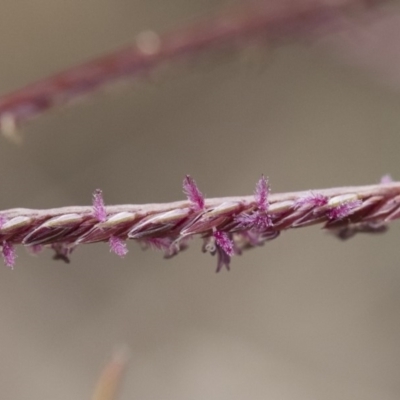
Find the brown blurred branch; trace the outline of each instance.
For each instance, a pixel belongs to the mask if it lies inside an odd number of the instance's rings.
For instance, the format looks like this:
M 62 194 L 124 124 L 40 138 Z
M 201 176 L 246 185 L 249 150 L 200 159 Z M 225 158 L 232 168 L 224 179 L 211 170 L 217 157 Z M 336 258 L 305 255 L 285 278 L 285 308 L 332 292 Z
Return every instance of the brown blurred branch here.
M 82 95 L 90 94 L 99 87 L 127 77 L 134 78 L 148 74 L 162 64 L 184 58 L 190 58 L 206 50 L 217 50 L 227 48 L 241 48 L 250 42 L 262 40 L 276 41 L 289 38 L 295 39 L 301 35 L 320 29 L 332 29 L 335 25 L 335 18 L 348 12 L 372 6 L 385 0 L 282 0 L 261 0 L 250 2 L 229 12 L 222 13 L 218 16 L 160 36 L 152 31 L 141 32 L 133 45 L 69 69 L 8 94 L 3 95 L 0 99 L 0 127 L 4 133 L 12 135 L 18 125 L 52 108 L 69 102 Z

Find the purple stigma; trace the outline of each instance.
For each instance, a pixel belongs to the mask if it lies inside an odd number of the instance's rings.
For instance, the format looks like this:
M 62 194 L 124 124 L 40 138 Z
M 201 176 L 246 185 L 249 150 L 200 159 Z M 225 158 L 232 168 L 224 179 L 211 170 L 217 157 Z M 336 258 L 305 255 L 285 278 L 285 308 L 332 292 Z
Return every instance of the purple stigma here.
M 2 245 L 2 253 L 4 261 L 7 267 L 13 269 L 15 265 L 16 255 L 14 246 L 10 243 L 6 241 L 4 241 Z
M 100 189 L 96 189 L 93 194 L 93 207 L 95 218 L 100 222 L 105 222 L 107 218 L 107 214 L 104 203 L 102 192 Z
M 195 210 L 198 211 L 203 210 L 205 207 L 205 202 L 203 194 L 200 191 L 197 186 L 195 181 L 188 175 L 187 174 L 183 182 L 183 191 L 185 195 L 186 195 L 188 199 L 193 205 Z
M 121 257 L 124 257 L 128 252 L 128 250 L 125 242 L 121 239 L 115 236 L 111 236 L 109 240 L 110 251 Z
M 269 202 L 268 200 L 270 189 L 269 184 L 267 179 L 262 175 L 258 182 L 257 181 L 254 197 L 259 211 L 264 211 L 264 212 L 268 211 L 269 206 Z

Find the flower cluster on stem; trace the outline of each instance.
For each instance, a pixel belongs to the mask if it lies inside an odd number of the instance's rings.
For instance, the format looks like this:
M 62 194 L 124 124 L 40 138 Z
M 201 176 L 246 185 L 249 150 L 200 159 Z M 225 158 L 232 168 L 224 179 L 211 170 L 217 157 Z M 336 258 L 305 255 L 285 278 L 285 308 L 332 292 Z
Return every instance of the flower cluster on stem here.
M 47 247 L 56 252 L 54 258 L 69 262 L 70 255 L 78 245 L 99 242 L 108 242 L 112 252 L 122 257 L 127 254 L 126 240 L 136 240 L 146 248 L 152 247 L 163 251 L 167 259 L 188 248 L 189 239 L 196 236 L 204 239 L 203 251 L 217 256 L 217 270 L 229 269 L 232 256 L 241 254 L 245 250 L 259 246 L 278 237 L 284 230 L 320 224 L 341 239 L 347 239 L 358 233 L 380 233 L 387 230 L 387 223 L 400 217 L 400 183 L 392 181 L 366 186 L 336 188 L 301 192 L 275 194 L 270 192 L 268 180 L 262 175 L 256 184 L 254 196 L 232 197 L 206 199 L 191 176 L 184 177 L 183 188 L 187 200 L 163 204 L 106 206 L 100 189 L 94 192 L 92 207 L 69 207 L 46 210 L 15 209 L 0 211 L 0 245 L 5 264 L 12 268 L 16 260 L 15 245 L 22 244 L 35 254 Z

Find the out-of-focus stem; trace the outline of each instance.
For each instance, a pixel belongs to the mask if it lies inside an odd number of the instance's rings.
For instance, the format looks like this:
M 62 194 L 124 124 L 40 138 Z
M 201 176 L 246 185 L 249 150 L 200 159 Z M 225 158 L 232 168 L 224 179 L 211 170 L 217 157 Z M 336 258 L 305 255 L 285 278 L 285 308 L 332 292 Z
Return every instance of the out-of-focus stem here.
M 126 368 L 127 360 L 126 349 L 118 349 L 113 355 L 111 359 L 104 368 L 96 385 L 92 398 L 92 400 L 117 400 L 124 373 Z
M 190 58 L 206 50 L 216 50 L 228 47 L 239 48 L 248 45 L 250 41 L 265 40 L 278 40 L 284 38 L 295 38 L 300 34 L 305 34 L 321 27 L 329 29 L 334 28 L 335 18 L 355 8 L 369 7 L 385 0 L 303 0 L 299 1 L 285 0 L 260 0 L 247 3 L 229 12 L 222 13 L 218 16 L 163 35 L 150 31 L 140 33 L 133 45 L 71 68 L 18 90 L 0 97 L 0 127 L 4 133 L 12 135 L 18 125 L 56 106 L 64 104 L 82 95 L 89 94 L 99 87 L 124 77 L 132 78 L 145 75 L 164 63 L 173 61 L 180 58 Z

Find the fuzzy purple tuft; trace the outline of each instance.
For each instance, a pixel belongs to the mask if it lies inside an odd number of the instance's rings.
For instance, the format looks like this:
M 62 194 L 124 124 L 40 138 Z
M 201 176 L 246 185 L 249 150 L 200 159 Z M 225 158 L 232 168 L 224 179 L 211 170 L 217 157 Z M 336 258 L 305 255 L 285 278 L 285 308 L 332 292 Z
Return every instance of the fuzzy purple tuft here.
M 121 239 L 117 237 L 113 236 L 112 235 L 110 239 L 109 240 L 110 251 L 121 257 L 124 257 L 128 252 L 128 250 L 125 242 Z
M 328 197 L 316 192 L 310 192 L 310 194 L 302 197 L 298 198 L 295 203 L 294 206 L 295 209 L 303 207 L 320 207 L 325 206 L 328 202 Z
M 235 254 L 235 247 L 234 243 L 226 232 L 215 230 L 212 236 L 205 239 L 203 246 L 203 252 L 209 252 L 212 256 L 217 255 L 217 267 L 216 272 L 218 273 L 224 266 L 229 272 L 230 268 L 230 264 L 231 256 Z
M 334 207 L 327 212 L 327 217 L 331 220 L 339 220 L 344 218 L 352 214 L 356 209 L 357 208 L 362 205 L 362 201 L 360 200 L 355 200 L 351 201 L 348 201 Z
M 4 261 L 7 267 L 13 269 L 15 265 L 16 255 L 15 249 L 13 245 L 10 243 L 6 241 L 4 241 L 2 245 L 2 253 Z
M 185 195 L 186 195 L 188 199 L 193 205 L 195 210 L 198 211 L 203 210 L 205 207 L 205 202 L 203 194 L 200 191 L 197 186 L 195 181 L 188 175 L 187 174 L 183 182 L 183 191 Z
M 268 199 L 270 191 L 268 180 L 262 175 L 258 182 L 257 181 L 254 197 L 256 203 L 257 209 L 250 214 L 243 214 L 237 217 L 236 220 L 245 229 L 254 229 L 260 232 L 264 231 L 273 226 L 272 219 L 268 213 L 269 207 L 269 201 Z
M 258 210 L 261 211 L 267 212 L 269 207 L 269 203 L 268 199 L 270 190 L 268 179 L 266 179 L 263 174 L 257 183 L 254 195 Z
M 95 218 L 100 222 L 105 222 L 107 218 L 107 213 L 106 211 L 104 202 L 102 192 L 100 189 L 96 189 L 93 194 L 93 207 Z
M 262 232 L 273 226 L 271 218 L 267 213 L 258 211 L 251 214 L 244 214 L 237 217 L 236 221 L 240 223 L 243 228 L 248 229 L 254 228 L 257 232 Z
M 213 234 L 217 246 L 221 248 L 228 256 L 230 256 L 234 255 L 234 246 L 233 242 L 229 237 L 227 233 L 220 231 L 215 231 Z

